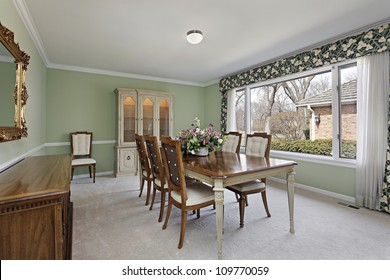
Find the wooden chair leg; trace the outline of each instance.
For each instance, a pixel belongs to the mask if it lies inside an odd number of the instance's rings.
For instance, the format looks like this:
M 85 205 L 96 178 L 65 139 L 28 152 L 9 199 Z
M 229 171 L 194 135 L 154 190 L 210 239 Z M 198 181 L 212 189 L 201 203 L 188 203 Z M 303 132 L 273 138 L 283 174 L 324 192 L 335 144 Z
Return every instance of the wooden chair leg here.
M 184 239 L 186 227 L 187 215 L 187 211 L 182 210 L 181 217 L 181 226 L 180 237 L 178 247 L 178 249 L 181 249 L 183 246 Z
M 151 181 L 149 180 L 147 180 L 147 194 L 146 201 L 145 205 L 148 205 L 149 203 L 151 188 Z
M 96 171 L 96 165 L 93 165 L 93 183 L 95 183 Z
M 144 178 L 141 179 L 140 192 L 139 197 L 143 196 L 142 195 L 143 190 L 144 186 L 145 180 Z
M 260 194 L 262 194 L 262 198 L 266 213 L 268 217 L 271 217 L 271 215 L 269 211 L 268 206 L 266 195 L 266 191 L 264 191 Z
M 198 209 L 196 210 L 197 216 L 198 220 L 200 217 L 200 209 Z
M 157 191 L 153 183 L 153 191 L 151 203 L 149 210 L 152 210 L 153 209 L 153 205 L 155 200 L 156 192 Z
M 245 196 L 246 206 L 248 206 L 248 198 L 246 194 Z
M 88 166 L 89 170 L 89 175 L 91 179 L 92 177 L 92 166 L 90 166 L 92 165 Z
M 172 206 L 172 201 L 171 203 L 170 199 L 168 199 L 168 205 L 167 212 L 164 224 L 162 228 L 163 230 L 167 228 L 167 225 L 170 217 Z
M 161 222 L 163 217 L 165 205 L 165 192 L 163 189 L 161 192 L 161 197 L 160 212 L 158 222 Z
M 71 176 L 71 180 L 73 180 L 74 172 L 74 168 L 72 166 Z
M 239 205 L 240 219 L 240 226 L 241 228 L 244 227 L 244 219 L 245 205 L 246 201 L 245 203 L 245 195 L 240 195 Z

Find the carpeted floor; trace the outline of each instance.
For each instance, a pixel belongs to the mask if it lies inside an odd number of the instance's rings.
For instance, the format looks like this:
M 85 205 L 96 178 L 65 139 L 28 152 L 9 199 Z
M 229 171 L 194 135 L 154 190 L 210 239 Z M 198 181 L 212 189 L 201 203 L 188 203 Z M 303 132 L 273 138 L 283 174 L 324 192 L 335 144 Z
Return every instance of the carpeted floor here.
M 390 214 L 364 209 L 354 209 L 340 204 L 335 199 L 295 188 L 295 234 L 290 234 L 286 190 L 282 184 L 268 180 L 267 198 L 272 217 L 267 219 L 261 200 L 260 194 L 250 196 L 245 215 L 245 227 L 240 229 L 238 205 L 232 192 L 225 191 L 225 218 L 223 242 L 223 259 L 254 260 L 295 260 L 390 259 Z M 165 259 L 195 259 L 204 260 L 217 258 L 215 211 L 210 207 L 202 210 L 200 219 L 189 213 L 184 245 L 181 250 L 177 249 L 180 227 L 180 210 L 173 208 L 167 230 L 162 230 L 162 223 L 158 223 L 160 194 L 152 212 L 145 204 L 145 189 L 143 196 L 139 199 L 139 182 L 136 176 L 116 178 L 108 176 L 97 177 L 94 185 L 89 178 L 73 179 L 71 186 L 71 196 L 74 204 L 73 239 L 73 259 L 80 260 L 88 259 L 94 260 Z

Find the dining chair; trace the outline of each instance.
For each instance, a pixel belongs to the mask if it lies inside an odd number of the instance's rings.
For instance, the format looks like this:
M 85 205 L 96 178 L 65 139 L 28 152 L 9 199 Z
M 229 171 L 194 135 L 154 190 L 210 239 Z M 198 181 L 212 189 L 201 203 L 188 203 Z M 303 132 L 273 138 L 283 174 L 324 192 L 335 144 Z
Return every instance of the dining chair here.
M 162 228 L 166 230 L 173 205 L 181 210 L 181 227 L 178 248 L 181 249 L 183 245 L 187 219 L 187 211 L 197 211 L 197 218 L 199 218 L 200 209 L 214 204 L 215 198 L 213 188 L 198 181 L 195 181 L 187 184 L 185 179 L 180 140 L 174 140 L 166 138 L 162 138 L 161 141 L 162 146 L 161 148 L 161 152 L 163 160 L 165 173 L 168 184 L 168 205 L 167 212 L 164 224 Z
M 79 131 L 75 132 L 70 132 L 70 144 L 71 149 L 72 163 L 71 180 L 73 179 L 74 173 L 74 169 L 78 167 L 87 166 L 89 169 L 89 174 L 90 178 L 93 178 L 93 183 L 95 183 L 96 165 L 96 160 L 92 158 L 92 137 L 93 133 L 85 131 Z
M 147 192 L 145 205 L 148 205 L 150 196 L 151 186 L 153 181 L 153 177 L 151 171 L 150 165 L 145 146 L 144 137 L 141 135 L 135 134 L 136 148 L 138 152 L 139 161 L 140 169 L 140 192 L 139 197 L 143 196 L 142 195 L 143 190 L 145 182 L 146 180 L 147 184 Z
M 229 190 L 234 192 L 239 198 L 240 227 L 244 227 L 244 216 L 245 208 L 247 205 L 247 196 L 253 194 L 257 193 L 261 193 L 263 202 L 267 216 L 271 217 L 268 206 L 266 195 L 266 178 L 262 178 L 257 180 L 245 183 L 238 184 L 226 187 Z M 267 133 L 255 133 L 247 135 L 246 148 L 245 154 L 250 156 L 254 156 L 263 157 L 269 159 L 271 144 L 272 135 L 268 135 Z
M 153 178 L 153 190 L 151 204 L 149 209 L 152 210 L 154 203 L 157 189 L 161 194 L 160 212 L 158 222 L 161 222 L 163 217 L 164 212 L 165 202 L 166 193 L 168 193 L 168 184 L 166 184 L 165 178 L 160 151 L 158 144 L 157 137 L 149 135 L 144 137 L 146 145 L 148 155 L 151 166 L 151 171 Z
M 226 141 L 222 147 L 222 151 L 227 152 L 231 152 L 240 153 L 240 146 L 241 142 L 242 134 L 238 132 L 229 132 L 224 135 L 227 136 L 227 140 Z

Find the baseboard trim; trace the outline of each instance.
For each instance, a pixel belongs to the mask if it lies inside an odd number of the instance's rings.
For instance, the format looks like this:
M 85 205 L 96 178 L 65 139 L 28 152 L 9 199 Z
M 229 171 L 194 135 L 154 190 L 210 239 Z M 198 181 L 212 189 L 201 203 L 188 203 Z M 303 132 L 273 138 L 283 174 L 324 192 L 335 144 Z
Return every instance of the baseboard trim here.
M 321 189 L 309 186 L 303 184 L 295 183 L 295 187 L 298 188 L 302 189 L 315 193 L 321 194 L 330 197 L 347 202 L 354 204 L 356 203 L 356 199 L 353 197 L 348 196 L 336 193 Z M 267 179 L 276 182 L 285 184 L 286 180 L 274 177 L 271 177 Z

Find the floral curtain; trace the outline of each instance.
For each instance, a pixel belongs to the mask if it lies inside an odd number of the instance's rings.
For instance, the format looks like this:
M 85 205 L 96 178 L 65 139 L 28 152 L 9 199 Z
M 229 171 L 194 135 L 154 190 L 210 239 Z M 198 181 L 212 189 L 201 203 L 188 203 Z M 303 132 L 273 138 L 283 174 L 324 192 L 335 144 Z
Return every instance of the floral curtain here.
M 387 150 L 386 163 L 385 176 L 383 186 L 383 191 L 380 200 L 380 210 L 383 211 L 390 213 L 390 103 L 389 105 L 389 111 L 388 126 L 388 130 L 387 143 L 388 141 Z
M 221 126 L 222 132 L 226 132 L 227 122 L 227 100 L 228 98 L 227 91 L 231 89 L 292 74 L 301 72 L 368 55 L 382 52 L 390 50 L 390 24 L 388 23 L 383 25 L 337 41 L 284 59 L 277 60 L 268 64 L 228 77 L 221 79 L 219 85 L 222 94 L 221 103 Z M 383 185 L 383 190 L 380 201 L 380 210 L 390 213 L 390 116 L 389 114 L 388 131 L 388 145 L 387 150 L 386 173 Z

